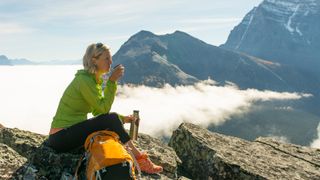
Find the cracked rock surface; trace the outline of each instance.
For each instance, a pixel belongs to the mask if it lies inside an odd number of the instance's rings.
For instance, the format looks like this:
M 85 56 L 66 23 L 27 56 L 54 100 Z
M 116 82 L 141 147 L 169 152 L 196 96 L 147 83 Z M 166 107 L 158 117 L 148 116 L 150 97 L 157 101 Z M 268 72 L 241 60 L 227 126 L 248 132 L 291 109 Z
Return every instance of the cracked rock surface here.
M 45 180 L 47 179 L 52 180 L 64 178 L 74 174 L 75 168 L 79 159 L 84 152 L 83 148 L 72 151 L 69 153 L 56 153 L 54 150 L 47 146 L 47 136 L 13 128 L 8 128 L 2 127 L 0 130 L 0 179 L 21 179 L 26 180 L 41 179 Z M 172 148 L 157 139 L 145 134 L 139 134 L 139 139 L 135 143 L 137 144 L 138 148 L 148 153 L 150 158 L 154 163 L 162 165 L 164 169 L 163 173 L 153 175 L 149 174 L 142 174 L 141 179 L 186 179 L 184 176 L 178 176 L 178 166 L 181 162 Z
M 182 166 L 196 179 L 285 179 L 320 179 L 320 149 L 316 149 L 290 144 L 281 143 L 268 138 L 259 138 L 252 142 L 238 138 L 214 133 L 195 125 L 187 123 L 183 123 L 173 134 L 168 145 L 172 146 L 182 161 Z

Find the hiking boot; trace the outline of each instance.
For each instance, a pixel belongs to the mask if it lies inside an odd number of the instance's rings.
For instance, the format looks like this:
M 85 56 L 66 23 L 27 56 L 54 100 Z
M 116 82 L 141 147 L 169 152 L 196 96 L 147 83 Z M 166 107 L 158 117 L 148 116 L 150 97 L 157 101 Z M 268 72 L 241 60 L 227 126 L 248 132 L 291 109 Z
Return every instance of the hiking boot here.
M 154 174 L 159 173 L 163 171 L 163 168 L 160 166 L 156 165 L 153 163 L 151 161 L 148 157 L 148 156 L 144 151 L 140 156 L 136 157 L 138 163 L 140 167 L 141 171 L 149 174 Z

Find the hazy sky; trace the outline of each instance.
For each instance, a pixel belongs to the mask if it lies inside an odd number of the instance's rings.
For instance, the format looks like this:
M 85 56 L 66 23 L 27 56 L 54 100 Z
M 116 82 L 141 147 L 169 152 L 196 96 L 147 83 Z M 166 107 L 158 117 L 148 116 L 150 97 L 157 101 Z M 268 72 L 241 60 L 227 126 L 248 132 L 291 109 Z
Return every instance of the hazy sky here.
M 42 0 L 44 1 L 32 0 L 25 1 L 17 0 L 0 0 L 0 54 L 6 55 L 10 58 L 26 58 L 35 61 L 53 60 L 55 59 L 66 60 L 81 59 L 87 45 L 93 42 L 102 42 L 108 44 L 114 54 L 129 37 L 141 30 L 146 30 L 151 31 L 156 34 L 164 34 L 171 33 L 177 30 L 183 31 L 210 44 L 217 45 L 224 43 L 233 27 L 240 23 L 245 14 L 253 8 L 263 1 L 261 0 L 175 0 L 111 0 L 107 1 L 87 0 Z

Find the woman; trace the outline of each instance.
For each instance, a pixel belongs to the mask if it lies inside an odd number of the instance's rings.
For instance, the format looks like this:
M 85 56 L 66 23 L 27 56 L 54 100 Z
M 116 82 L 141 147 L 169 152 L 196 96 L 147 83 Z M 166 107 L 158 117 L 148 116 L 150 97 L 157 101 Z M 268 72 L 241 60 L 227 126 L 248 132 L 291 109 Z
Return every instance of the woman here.
M 124 68 L 121 64 L 115 68 L 108 80 L 102 96 L 102 80 L 101 75 L 109 72 L 112 62 L 112 58 L 109 49 L 101 43 L 89 45 L 83 58 L 84 69 L 78 70 L 73 80 L 68 86 L 60 100 L 58 108 L 51 124 L 51 128 L 49 134 L 49 145 L 58 152 L 66 152 L 79 147 L 83 145 L 88 135 L 96 131 L 103 130 L 108 130 L 116 132 L 119 136 L 122 143 L 130 148 L 135 156 L 142 171 L 148 173 L 158 173 L 163 171 L 162 167 L 156 165 L 151 162 L 146 153 L 140 152 L 133 144 L 123 126 L 124 123 L 128 123 L 135 120 L 132 115 L 126 116 L 119 115 L 115 113 L 109 113 L 116 94 L 117 86 L 117 81 L 124 75 Z M 94 116 L 93 118 L 87 119 L 87 114 L 91 112 Z

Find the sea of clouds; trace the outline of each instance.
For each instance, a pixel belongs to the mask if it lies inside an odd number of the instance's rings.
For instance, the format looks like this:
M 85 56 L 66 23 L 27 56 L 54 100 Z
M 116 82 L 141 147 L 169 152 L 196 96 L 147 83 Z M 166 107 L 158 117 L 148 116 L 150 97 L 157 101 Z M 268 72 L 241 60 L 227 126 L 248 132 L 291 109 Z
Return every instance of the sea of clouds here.
M 238 115 L 242 115 L 249 112 L 254 103 L 258 101 L 287 100 L 296 100 L 312 96 L 307 94 L 267 91 L 261 91 L 254 89 L 241 90 L 232 84 L 224 86 L 219 86 L 212 80 L 206 80 L 191 86 L 180 86 L 174 87 L 167 85 L 162 88 L 155 88 L 143 86 L 138 86 L 128 85 L 118 86 L 118 91 L 113 105 L 111 111 L 126 115 L 132 114 L 133 110 L 139 110 L 141 122 L 139 131 L 155 136 L 170 136 L 173 130 L 177 128 L 182 122 L 190 122 L 205 127 L 211 124 L 219 125 L 229 120 L 231 116 Z M 79 65 L 61 66 L 49 66 L 40 65 L 36 66 L 0 66 L 0 123 L 8 127 L 15 127 L 43 134 L 47 134 L 50 128 L 50 124 L 58 106 L 59 101 L 65 89 L 74 77 L 77 70 L 83 67 Z M 320 124 L 318 127 L 318 138 L 310 145 L 313 147 L 320 147 Z M 126 124 L 125 128 L 130 128 Z M 89 114 L 88 118 L 93 116 Z

